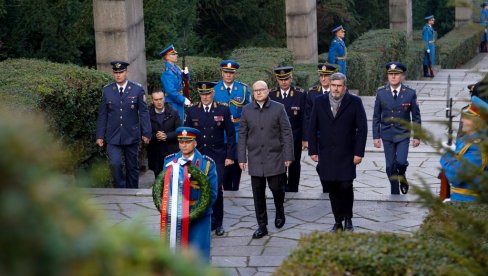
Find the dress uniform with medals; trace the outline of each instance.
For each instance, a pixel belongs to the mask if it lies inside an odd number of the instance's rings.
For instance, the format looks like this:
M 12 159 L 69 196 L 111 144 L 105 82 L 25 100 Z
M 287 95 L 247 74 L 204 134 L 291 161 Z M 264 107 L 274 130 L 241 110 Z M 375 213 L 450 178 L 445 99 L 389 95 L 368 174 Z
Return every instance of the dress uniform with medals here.
M 270 99 L 280 103 L 284 105 L 290 123 L 292 128 L 293 136 L 293 144 L 295 161 L 291 163 L 288 169 L 288 175 L 285 187 L 286 192 L 298 192 L 298 188 L 300 179 L 301 165 L 302 141 L 306 141 L 306 134 L 307 126 L 305 112 L 305 107 L 306 95 L 300 87 L 290 85 L 288 91 L 282 91 L 279 85 L 271 90 L 269 94 Z M 273 69 L 278 81 L 292 78 L 293 67 L 289 66 L 279 67 Z
M 215 162 L 209 157 L 201 153 L 195 148 L 188 158 L 184 158 L 183 154 L 180 150 L 178 153 L 171 154 L 166 157 L 164 163 L 165 168 L 169 167 L 172 162 L 178 162 L 183 167 L 187 164 L 193 165 L 202 171 L 208 178 L 210 189 L 210 204 L 214 204 L 217 197 L 217 176 Z M 202 217 L 191 221 L 189 225 L 188 242 L 190 247 L 197 250 L 207 263 L 210 259 L 211 237 L 211 220 L 212 208 L 208 208 Z M 196 129 L 188 127 L 180 127 L 176 129 L 178 141 L 191 141 L 196 139 L 201 133 Z M 191 189 L 190 194 L 190 200 L 197 197 L 200 194 L 195 189 Z M 190 212 L 192 207 L 190 202 Z
M 407 157 L 408 157 L 411 130 L 400 123 L 398 120 L 405 122 L 411 122 L 421 125 L 421 119 L 420 110 L 417 101 L 416 91 L 401 83 L 397 90 L 392 88 L 389 83 L 378 88 L 374 107 L 374 111 L 372 123 L 373 139 L 382 139 L 386 162 L 386 172 L 391 184 L 391 194 L 399 194 L 400 190 L 404 194 L 408 192 L 408 184 L 405 175 L 408 165 Z M 402 64 L 398 62 L 391 62 L 386 64 L 387 73 L 395 73 L 402 74 L 406 71 L 406 67 Z M 417 139 L 414 133 L 414 139 Z
M 422 40 L 425 42 L 426 48 L 423 59 L 423 69 L 424 77 L 431 77 L 428 66 L 430 65 L 433 66 L 435 65 L 435 32 L 432 26 L 435 19 L 433 15 L 431 15 L 424 18 L 427 22 L 424 26 L 422 32 Z M 429 60 L 429 55 L 430 57 L 430 63 Z
M 332 33 L 336 34 L 336 36 L 331 43 L 328 54 L 328 63 L 334 64 L 338 64 L 340 67 L 340 72 L 346 75 L 347 68 L 346 67 L 346 60 L 347 50 L 344 40 L 343 42 L 343 37 L 339 37 L 337 33 L 340 31 L 345 31 L 345 30 L 342 26 L 342 25 L 332 29 Z
M 212 228 L 218 236 L 224 235 L 224 229 L 222 226 L 224 212 L 223 207 L 223 183 L 224 165 L 226 159 L 236 160 L 236 144 L 234 124 L 231 120 L 231 115 L 227 104 L 212 101 L 206 105 L 202 102 L 193 104 L 193 106 L 187 109 L 185 125 L 199 130 L 201 134 L 197 137 L 197 147 L 200 152 L 212 158 L 216 163 L 218 179 L 218 198 L 213 206 L 212 223 Z M 199 95 L 207 95 L 214 92 L 215 83 L 211 82 L 197 82 Z
M 139 144 L 142 135 L 148 139 L 151 137 L 151 128 L 148 109 L 145 99 L 145 94 L 142 86 L 127 79 L 124 84 L 121 85 L 115 82 L 109 84 L 103 88 L 101 101 L 98 114 L 96 136 L 97 140 L 102 139 L 107 145 L 107 151 L 110 161 L 113 176 L 117 188 L 138 188 L 139 172 L 138 160 Z M 129 63 L 121 61 L 112 61 L 113 73 L 118 73 L 126 71 Z M 125 176 L 123 169 L 123 159 L 125 156 Z
M 228 104 L 231 114 L 231 118 L 234 124 L 235 129 L 235 133 L 238 133 L 240 123 L 242 107 L 250 103 L 251 97 L 251 91 L 247 85 L 236 80 L 229 86 L 226 85 L 222 79 L 214 86 L 215 94 L 214 101 Z M 241 170 L 237 162 L 232 165 L 224 167 L 224 180 L 223 184 L 225 190 L 238 190 L 241 176 Z M 230 60 L 223 60 L 220 64 L 222 72 L 227 72 L 236 73 L 240 66 L 236 61 Z M 239 135 L 235 135 L 236 142 Z
M 183 94 L 183 74 L 181 69 L 175 64 L 165 61 L 164 64 L 164 68 L 160 77 L 162 85 L 162 89 L 165 94 L 165 101 L 171 105 L 178 113 L 182 122 L 184 119 L 184 108 L 185 102 L 189 100 L 185 98 Z M 169 46 L 160 52 L 160 56 L 164 57 L 170 54 L 175 54 L 177 53 L 173 45 Z
M 319 96 L 330 92 L 330 86 L 326 88 L 323 87 L 320 82 L 318 84 L 309 88 L 308 89 L 306 100 L 305 115 L 307 133 L 309 128 L 310 122 L 310 117 L 313 107 L 316 98 Z M 337 68 L 335 66 L 328 64 L 318 64 L 318 72 L 320 76 L 328 76 L 330 79 L 330 75 L 336 72 Z M 328 190 L 324 181 L 321 181 L 323 192 L 327 194 Z M 316 168 L 318 173 L 319 164 L 317 164 Z
M 444 154 L 441 159 L 440 163 L 451 186 L 451 201 L 475 201 L 479 196 L 475 191 L 474 187 L 480 188 L 482 177 L 488 173 L 488 157 L 485 151 L 483 153 L 482 144 L 483 140 L 486 136 L 486 124 L 488 121 L 488 117 L 484 116 L 483 111 L 486 116 L 488 109 L 488 103 L 473 95 L 471 104 L 467 107 L 463 109 L 462 116 L 463 120 L 470 120 L 472 123 L 469 132 L 457 139 L 454 152 L 450 151 Z M 463 171 L 465 175 L 461 176 Z

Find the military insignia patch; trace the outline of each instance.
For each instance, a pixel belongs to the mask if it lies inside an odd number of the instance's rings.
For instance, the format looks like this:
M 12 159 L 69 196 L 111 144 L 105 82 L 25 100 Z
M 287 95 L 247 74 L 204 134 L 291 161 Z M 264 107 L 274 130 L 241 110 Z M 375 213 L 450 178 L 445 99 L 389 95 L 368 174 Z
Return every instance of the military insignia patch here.
M 281 69 L 280 74 L 282 74 L 282 75 L 286 73 L 283 69 L 282 71 Z
M 202 89 L 206 89 L 207 88 L 206 84 L 202 84 Z

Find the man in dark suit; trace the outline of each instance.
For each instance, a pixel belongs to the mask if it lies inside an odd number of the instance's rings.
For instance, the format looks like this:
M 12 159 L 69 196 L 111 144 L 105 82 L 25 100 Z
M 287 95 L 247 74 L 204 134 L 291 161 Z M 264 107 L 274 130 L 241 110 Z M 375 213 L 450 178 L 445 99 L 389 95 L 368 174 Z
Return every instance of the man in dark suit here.
M 300 87 L 292 85 L 293 75 L 293 67 L 289 66 L 273 68 L 278 83 L 277 87 L 271 90 L 269 95 L 270 99 L 283 104 L 287 113 L 293 132 L 293 139 L 294 155 L 296 162 L 293 162 L 288 169 L 288 175 L 285 187 L 285 192 L 298 192 L 298 188 L 300 179 L 301 164 L 300 163 L 302 150 L 307 144 L 305 135 L 306 133 L 306 128 L 305 105 L 306 95 Z
M 344 231 L 353 231 L 352 219 L 354 194 L 353 189 L 353 181 L 356 177 L 356 166 L 360 164 L 364 155 L 367 136 L 367 119 L 363 104 L 360 98 L 346 92 L 346 76 L 341 73 L 336 73 L 331 76 L 331 89 L 330 93 L 319 96 L 315 101 L 310 120 L 309 139 L 309 154 L 312 160 L 319 162 L 319 175 L 329 188 L 331 204 L 335 222 L 331 232 Z M 341 221 L 345 221 L 344 226 Z
M 179 115 L 168 103 L 165 103 L 164 93 L 161 91 L 154 91 L 152 94 L 152 104 L 149 108 L 149 112 L 151 124 L 152 134 L 151 140 L 147 148 L 148 162 L 148 166 L 154 173 L 156 178 L 163 170 L 164 158 L 168 155 L 179 151 L 176 131 L 176 129 L 182 125 Z
M 201 153 L 210 157 L 215 161 L 217 170 L 218 182 L 218 194 L 216 202 L 213 206 L 212 221 L 212 228 L 217 236 L 222 236 L 225 232 L 222 224 L 224 212 L 223 199 L 223 183 L 224 167 L 233 164 L 236 157 L 236 142 L 234 125 L 228 105 L 224 103 L 218 103 L 214 101 L 214 89 L 215 83 L 211 82 L 198 82 L 197 84 L 201 102 L 195 104 L 187 110 L 185 125 L 197 129 L 201 132 L 197 139 L 197 148 Z
M 386 64 L 386 68 L 388 77 L 388 84 L 378 88 L 374 107 L 374 111 L 372 124 L 373 138 L 373 143 L 376 148 L 381 148 L 381 139 L 383 143 L 386 162 L 386 172 L 390 182 L 391 188 L 391 194 L 399 194 L 400 190 L 405 195 L 408 191 L 409 186 L 405 175 L 408 164 L 407 160 L 411 133 L 411 129 L 406 127 L 402 122 L 414 123 L 421 124 L 421 117 L 415 90 L 411 89 L 406 85 L 401 83 L 406 68 L 401 62 L 391 62 Z M 420 145 L 420 139 L 415 136 L 412 142 L 412 146 L 416 147 Z
M 240 167 L 244 171 L 248 164 L 251 177 L 251 182 L 256 216 L 258 224 L 258 228 L 253 235 L 253 239 L 258 239 L 268 234 L 267 225 L 268 221 L 267 217 L 266 198 L 266 181 L 272 192 L 276 209 L 275 228 L 281 228 L 285 223 L 284 200 L 285 194 L 284 187 L 285 169 L 288 168 L 294 159 L 293 152 L 293 135 L 288 117 L 283 105 L 268 98 L 269 92 L 267 84 L 263 81 L 256 81 L 252 87 L 255 101 L 247 105 L 243 108 L 239 130 L 238 147 L 238 158 Z
M 319 84 L 309 88 L 307 94 L 305 112 L 305 118 L 307 127 L 307 131 L 310 123 L 310 118 L 314 103 L 316 98 L 321 95 L 326 94 L 330 92 L 330 76 L 338 70 L 335 66 L 327 64 L 319 64 L 318 66 L 319 80 Z M 328 193 L 328 187 L 326 186 L 326 182 L 321 180 L 322 187 L 323 189 L 323 193 Z M 307 141 L 303 148 L 308 148 L 308 143 Z M 319 164 L 317 164 L 316 171 L 319 172 Z
M 102 100 L 100 104 L 97 122 L 96 140 L 96 144 L 101 147 L 106 143 L 113 177 L 117 188 L 138 188 L 139 172 L 138 162 L 139 142 L 142 139 L 145 144 L 149 143 L 151 135 L 151 129 L 148 109 L 146 103 L 144 90 L 142 86 L 129 80 L 127 68 L 129 63 L 122 61 L 111 61 L 113 68 L 113 75 L 115 82 L 109 84 L 103 88 L 102 95 Z M 123 159 L 125 156 L 125 176 L 123 169 Z

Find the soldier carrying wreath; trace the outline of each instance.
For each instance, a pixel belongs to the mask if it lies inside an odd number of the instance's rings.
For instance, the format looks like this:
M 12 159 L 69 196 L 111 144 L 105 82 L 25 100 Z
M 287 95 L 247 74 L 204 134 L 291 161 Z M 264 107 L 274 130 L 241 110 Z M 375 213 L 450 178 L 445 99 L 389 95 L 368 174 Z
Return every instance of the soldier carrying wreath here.
M 211 219 L 212 207 L 217 197 L 217 175 L 215 162 L 209 157 L 200 153 L 196 148 L 197 144 L 196 139 L 200 132 L 196 129 L 188 127 L 180 127 L 176 129 L 180 152 L 166 156 L 164 163 L 164 170 L 157 178 L 153 187 L 153 199 L 157 208 L 161 213 L 161 236 L 169 245 L 172 252 L 181 252 L 188 248 L 195 249 L 208 262 L 210 257 L 211 227 Z

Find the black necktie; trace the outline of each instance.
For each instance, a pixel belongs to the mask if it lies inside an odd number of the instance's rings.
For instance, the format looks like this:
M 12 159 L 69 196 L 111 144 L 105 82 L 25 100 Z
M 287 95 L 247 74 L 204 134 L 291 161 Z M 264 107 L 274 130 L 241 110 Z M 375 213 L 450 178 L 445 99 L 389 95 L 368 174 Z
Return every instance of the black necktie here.
M 208 113 L 209 111 L 209 107 L 207 105 L 205 108 L 205 112 Z
M 232 88 L 228 87 L 226 88 L 229 95 L 231 94 L 231 89 Z
M 395 101 L 397 98 L 397 90 L 393 90 L 394 96 L 393 97 Z
M 285 92 L 283 95 L 284 99 L 286 99 L 288 95 L 289 94 Z
M 120 87 L 119 90 L 121 92 L 119 92 L 122 97 L 123 93 L 123 87 Z

